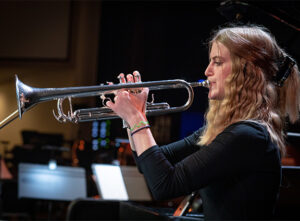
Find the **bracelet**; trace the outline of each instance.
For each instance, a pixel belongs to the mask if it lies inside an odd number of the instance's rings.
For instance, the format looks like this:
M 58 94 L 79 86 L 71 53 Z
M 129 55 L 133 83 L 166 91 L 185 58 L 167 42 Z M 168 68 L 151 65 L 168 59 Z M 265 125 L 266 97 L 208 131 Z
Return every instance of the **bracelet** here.
M 144 129 L 149 128 L 150 128 L 150 125 L 146 125 L 146 126 L 139 128 L 136 130 L 132 132 L 131 131 L 131 136 L 132 136 L 136 133 Z
M 145 126 L 149 125 L 149 122 L 147 121 L 140 121 L 140 122 L 136 124 L 131 128 L 130 129 L 131 133 L 132 132 L 136 129 L 143 127 L 141 126 Z

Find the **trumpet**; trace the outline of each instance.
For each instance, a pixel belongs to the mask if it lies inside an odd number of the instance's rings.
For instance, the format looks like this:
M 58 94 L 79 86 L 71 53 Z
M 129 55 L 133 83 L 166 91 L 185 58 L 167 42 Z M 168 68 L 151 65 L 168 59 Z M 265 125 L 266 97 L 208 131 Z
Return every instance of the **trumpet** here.
M 35 88 L 27 85 L 20 81 L 16 74 L 15 79 L 16 90 L 18 109 L 16 110 L 2 121 L 0 123 L 0 129 L 7 125 L 18 117 L 21 119 L 23 114 L 39 103 L 53 100 L 57 100 L 57 114 L 53 111 L 54 116 L 60 123 L 68 122 L 77 123 L 98 120 L 113 119 L 118 117 L 111 109 L 105 106 L 93 108 L 80 109 L 73 111 L 71 99 L 77 97 L 84 97 L 97 96 L 104 97 L 110 94 L 115 94 L 116 90 L 125 89 L 131 90 L 135 88 L 140 88 L 147 87 L 151 91 L 169 89 L 185 88 L 188 93 L 188 97 L 186 103 L 181 106 L 176 107 L 172 107 L 166 102 L 159 103 L 147 102 L 146 109 L 146 115 L 151 116 L 177 112 L 184 111 L 188 109 L 192 104 L 194 97 L 193 87 L 209 87 L 209 83 L 208 80 L 203 80 L 196 82 L 189 83 L 181 79 L 173 80 L 152 81 L 133 83 L 124 83 L 108 85 L 87 86 L 59 88 Z M 63 108 L 63 101 L 68 98 L 70 109 L 67 114 L 64 113 Z

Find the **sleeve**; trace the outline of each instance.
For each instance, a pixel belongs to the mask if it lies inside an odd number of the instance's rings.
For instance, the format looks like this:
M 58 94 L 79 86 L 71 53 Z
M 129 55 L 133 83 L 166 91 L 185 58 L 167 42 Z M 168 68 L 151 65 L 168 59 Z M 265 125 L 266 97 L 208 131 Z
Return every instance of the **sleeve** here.
M 259 130 L 247 125 L 236 125 L 227 129 L 216 137 L 214 141 L 209 146 L 200 149 L 182 160 L 178 163 L 174 165 L 167 159 L 163 152 L 159 147 L 155 146 L 146 151 L 138 157 L 137 162 L 144 175 L 150 189 L 155 199 L 166 199 L 188 194 L 205 186 L 211 183 L 227 177 L 236 173 L 247 170 L 252 170 L 258 167 L 260 160 L 263 156 L 263 150 L 262 146 L 266 146 L 266 135 L 264 130 L 260 129 Z
M 156 146 L 156 148 L 159 148 L 162 152 L 168 161 L 173 165 L 180 161 L 189 155 L 199 150 L 200 146 L 196 146 L 201 133 L 203 129 L 201 128 L 199 129 L 189 136 L 178 141 L 171 143 L 167 145 L 160 146 Z M 138 158 L 135 151 L 133 151 L 133 156 L 135 160 L 136 163 Z M 142 172 L 138 164 L 137 163 L 139 171 Z
M 161 146 L 160 148 L 162 152 L 165 156 L 168 161 L 173 165 L 185 158 L 191 154 L 199 150 L 200 146 L 197 145 L 200 135 L 202 131 L 202 128 L 199 129 L 189 136 L 179 141 L 166 145 Z

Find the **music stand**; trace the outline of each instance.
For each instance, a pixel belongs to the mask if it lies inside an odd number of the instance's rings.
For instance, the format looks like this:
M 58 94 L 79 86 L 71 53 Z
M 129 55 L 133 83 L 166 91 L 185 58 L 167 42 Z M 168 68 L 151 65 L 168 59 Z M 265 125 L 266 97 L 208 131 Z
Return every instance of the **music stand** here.
M 18 198 L 29 198 L 50 200 L 71 201 L 78 198 L 83 198 L 87 197 L 86 178 L 85 172 L 84 168 L 63 166 L 57 166 L 54 170 L 49 169 L 48 165 L 25 163 L 19 163 L 18 188 Z
M 92 169 L 94 176 L 95 174 L 97 188 L 100 195 L 101 199 L 108 200 L 117 200 L 126 201 L 130 200 L 135 201 L 151 201 L 152 197 L 142 174 L 140 174 L 135 166 L 120 166 L 104 164 L 92 164 Z

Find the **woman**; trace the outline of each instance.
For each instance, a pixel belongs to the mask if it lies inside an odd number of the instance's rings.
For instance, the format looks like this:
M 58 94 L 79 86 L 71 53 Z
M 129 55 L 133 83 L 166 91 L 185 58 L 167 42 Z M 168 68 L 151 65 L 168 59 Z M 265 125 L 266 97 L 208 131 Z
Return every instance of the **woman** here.
M 254 26 L 222 28 L 213 35 L 209 45 L 209 64 L 205 72 L 210 83 L 209 94 L 209 107 L 205 117 L 207 122 L 204 127 L 185 139 L 162 147 L 157 146 L 151 132 L 145 114 L 145 104 L 149 90 L 144 88 L 141 93 L 134 93 L 124 90 L 118 91 L 113 102 L 108 102 L 107 106 L 127 122 L 131 130 L 131 143 L 136 152 L 136 162 L 143 173 L 154 197 L 158 199 L 163 199 L 186 195 L 199 189 L 203 202 L 204 214 L 206 219 L 267 219 L 272 217 L 279 189 L 281 178 L 281 167 L 280 158 L 284 151 L 284 136 L 283 132 L 285 119 L 289 117 L 290 121 L 294 122 L 298 119 L 299 105 L 299 74 L 298 67 L 290 56 L 279 47 L 273 37 L 263 28 Z M 128 74 L 127 79 L 131 81 L 132 76 Z

